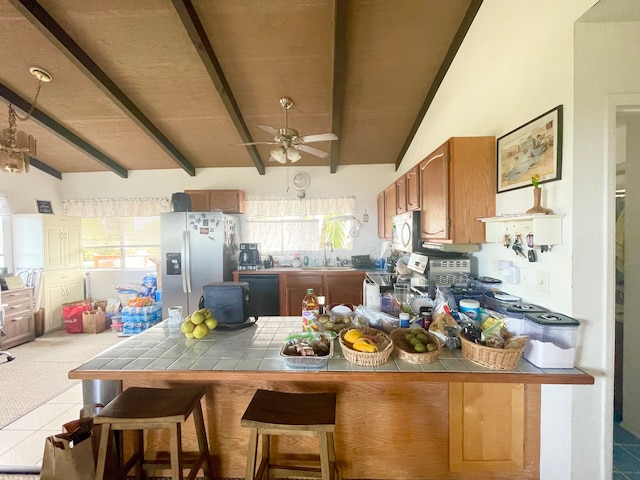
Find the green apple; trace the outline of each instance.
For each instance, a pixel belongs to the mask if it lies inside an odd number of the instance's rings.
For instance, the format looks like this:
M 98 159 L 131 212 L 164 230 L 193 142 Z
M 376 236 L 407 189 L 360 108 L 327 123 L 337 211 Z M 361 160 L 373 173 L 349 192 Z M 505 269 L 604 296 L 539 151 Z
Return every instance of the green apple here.
M 207 335 L 209 331 L 209 328 L 204 324 L 199 324 L 194 328 L 193 333 L 194 338 L 199 339 L 200 339 Z
M 199 325 L 203 323 L 205 319 L 205 318 L 204 314 L 199 311 L 197 311 L 192 314 L 191 313 L 191 317 L 190 321 L 195 325 Z
M 195 327 L 195 326 L 191 321 L 187 320 L 181 324 L 181 331 L 186 334 L 191 333 L 192 333 Z
M 217 321 L 213 316 L 206 318 L 204 323 L 210 330 L 214 330 L 217 327 L 218 323 Z

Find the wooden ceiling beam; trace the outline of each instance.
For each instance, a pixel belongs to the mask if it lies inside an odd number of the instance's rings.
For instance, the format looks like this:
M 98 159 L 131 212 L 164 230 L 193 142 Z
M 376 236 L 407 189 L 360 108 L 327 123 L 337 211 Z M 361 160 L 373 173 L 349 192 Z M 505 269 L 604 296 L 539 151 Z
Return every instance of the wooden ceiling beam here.
M 96 85 L 102 91 L 116 104 L 153 140 L 191 176 L 195 176 L 195 168 L 191 163 L 142 112 L 71 37 L 61 27 L 44 9 L 36 0 L 10 0 L 11 4 L 19 11 L 54 45 Z
M 90 144 L 38 109 L 34 107 L 30 114 L 31 119 L 85 153 L 121 177 L 128 178 L 128 170 Z M 26 113 L 32 108 L 32 104 L 18 95 L 6 86 L 0 83 L 0 96 L 5 99 L 8 103 L 17 107 Z M 57 177 L 49 169 L 55 172 L 58 172 L 42 162 L 47 168 L 41 168 L 37 162 L 34 162 L 34 166 Z
M 342 121 L 345 91 L 346 63 L 346 41 L 347 19 L 347 0 L 336 0 L 334 8 L 334 49 L 333 82 L 332 119 L 332 130 L 341 140 L 342 136 Z M 330 165 L 330 173 L 336 173 L 339 159 L 340 140 L 332 143 Z
M 190 0 L 171 0 L 178 14 L 216 89 L 243 143 L 250 143 L 254 141 L 243 117 L 219 62 L 202 24 Z M 265 166 L 255 145 L 246 145 L 246 148 L 260 175 L 265 175 Z
M 395 162 L 395 170 L 397 171 L 425 116 L 438 90 L 470 27 L 484 0 L 472 0 L 442 62 L 417 116 L 412 126 L 401 150 Z

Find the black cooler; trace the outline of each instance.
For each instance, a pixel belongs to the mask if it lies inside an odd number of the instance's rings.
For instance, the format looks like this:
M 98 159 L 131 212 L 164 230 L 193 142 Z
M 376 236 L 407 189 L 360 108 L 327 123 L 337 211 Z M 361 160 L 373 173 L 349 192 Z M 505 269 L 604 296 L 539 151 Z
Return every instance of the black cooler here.
M 219 326 L 232 325 L 239 325 L 245 323 L 253 313 L 250 308 L 249 291 L 249 284 L 246 282 L 216 282 L 209 284 L 203 286 L 204 292 L 201 306 L 209 309 L 217 320 Z M 248 326 L 254 322 L 247 323 Z

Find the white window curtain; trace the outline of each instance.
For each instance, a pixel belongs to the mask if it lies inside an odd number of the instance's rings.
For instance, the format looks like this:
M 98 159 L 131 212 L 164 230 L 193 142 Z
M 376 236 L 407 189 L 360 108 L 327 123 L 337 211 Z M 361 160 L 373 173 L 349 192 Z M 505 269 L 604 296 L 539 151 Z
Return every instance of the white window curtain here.
M 304 217 L 318 215 L 353 215 L 356 213 L 357 205 L 355 197 L 324 197 L 326 198 L 293 199 L 246 199 L 246 214 L 249 220 L 253 218 L 268 217 Z
M 290 253 L 319 250 L 321 241 L 322 222 L 325 217 L 348 215 L 354 215 L 357 207 L 355 197 L 331 197 L 327 198 L 303 199 L 246 199 L 246 235 L 242 235 L 250 241 L 260 242 L 261 253 Z
M 62 200 L 64 214 L 70 216 L 77 216 L 85 218 L 126 217 L 134 217 L 157 216 L 161 213 L 170 211 L 171 203 L 169 198 L 113 198 L 109 199 Z

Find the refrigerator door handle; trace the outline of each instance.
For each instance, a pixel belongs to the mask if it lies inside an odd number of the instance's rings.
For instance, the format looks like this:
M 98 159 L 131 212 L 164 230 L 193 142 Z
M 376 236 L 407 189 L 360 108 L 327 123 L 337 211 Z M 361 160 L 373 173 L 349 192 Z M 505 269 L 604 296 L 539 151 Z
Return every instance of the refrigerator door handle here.
M 183 234 L 183 238 L 185 253 L 185 277 L 184 282 L 186 286 L 185 293 L 191 293 L 192 291 L 190 265 L 191 267 L 190 242 L 190 232 L 186 230 Z

